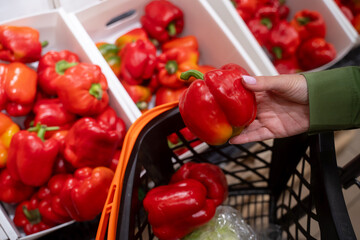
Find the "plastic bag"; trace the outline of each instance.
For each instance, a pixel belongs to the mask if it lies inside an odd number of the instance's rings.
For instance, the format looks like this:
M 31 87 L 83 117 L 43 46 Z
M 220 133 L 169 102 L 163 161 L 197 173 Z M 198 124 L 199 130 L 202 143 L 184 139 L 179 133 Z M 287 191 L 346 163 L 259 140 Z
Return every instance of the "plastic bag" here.
M 249 225 L 245 223 L 240 214 L 237 210 L 231 207 L 227 206 L 219 206 L 216 211 L 215 216 L 206 224 L 200 227 L 185 237 L 183 240 L 257 240 L 256 235 L 253 229 Z

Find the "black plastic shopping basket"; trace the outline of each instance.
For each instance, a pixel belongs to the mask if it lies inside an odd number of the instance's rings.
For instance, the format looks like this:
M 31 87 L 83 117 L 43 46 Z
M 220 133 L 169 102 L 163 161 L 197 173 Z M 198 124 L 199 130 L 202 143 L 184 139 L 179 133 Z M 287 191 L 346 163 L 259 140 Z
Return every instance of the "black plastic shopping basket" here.
M 147 191 L 155 186 L 167 184 L 171 176 L 183 163 L 188 161 L 205 162 L 210 162 L 221 167 L 226 175 L 229 185 L 229 198 L 223 203 L 239 210 L 245 221 L 252 226 L 265 226 L 272 224 L 280 226 L 282 231 L 282 239 L 356 239 L 343 197 L 336 160 L 334 145 L 334 138 L 332 133 L 313 135 L 302 134 L 293 137 L 262 142 L 251 143 L 243 145 L 231 145 L 211 146 L 203 143 L 193 148 L 191 143 L 196 140 L 187 141 L 180 131 L 185 126 L 175 103 L 162 107 L 159 113 L 154 114 L 158 109 L 150 110 L 150 115 L 143 120 L 139 119 L 129 131 L 128 135 L 133 135 L 131 149 L 123 157 L 127 159 L 123 164 L 123 169 L 117 168 L 117 174 L 121 177 L 115 182 L 103 212 L 98 231 L 97 239 L 156 239 L 147 220 L 147 215 L 142 206 L 142 201 Z M 176 133 L 183 142 L 175 148 L 169 148 L 167 138 L 171 133 Z M 181 155 L 176 154 L 176 148 L 187 148 L 187 152 Z

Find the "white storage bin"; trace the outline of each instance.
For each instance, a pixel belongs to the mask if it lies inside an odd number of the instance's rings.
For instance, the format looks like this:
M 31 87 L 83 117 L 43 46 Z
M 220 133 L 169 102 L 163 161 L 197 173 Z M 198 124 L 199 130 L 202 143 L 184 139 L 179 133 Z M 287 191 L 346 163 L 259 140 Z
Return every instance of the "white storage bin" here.
M 293 17 L 296 12 L 305 9 L 315 10 L 321 13 L 324 18 L 327 25 L 327 31 L 325 39 L 329 42 L 333 44 L 337 52 L 337 55 L 335 59 L 329 63 L 315 69 L 309 71 L 318 71 L 326 69 L 333 65 L 344 57 L 353 47 L 357 40 L 357 37 L 346 27 L 344 25 L 343 21 L 339 19 L 339 13 L 324 0 L 287 0 L 286 5 L 290 7 L 289 21 Z M 265 65 L 273 72 L 274 70 L 278 74 L 271 61 L 264 61 L 265 52 L 258 43 L 244 22 L 235 9 L 230 0 L 206 0 L 213 8 L 230 29 L 242 45 L 248 46 L 246 49 L 252 57 L 252 58 L 257 65 Z
M 199 43 L 200 58 L 199 60 L 200 64 L 206 64 L 218 67 L 230 62 L 239 64 L 246 69 L 253 75 L 265 75 L 269 74 L 267 68 L 259 67 L 251 58 L 245 50 L 246 46 L 242 46 L 235 37 L 205 0 L 184 0 L 180 1 L 170 0 L 176 5 L 184 11 L 184 31 L 180 36 L 195 35 Z M 73 27 L 78 29 L 78 32 L 84 36 L 88 35 L 93 43 L 89 47 L 92 53 L 96 49 L 95 43 L 100 42 L 105 42 L 114 43 L 117 38 L 134 28 L 141 27 L 140 18 L 144 13 L 144 9 L 149 0 L 139 0 L 135 1 L 127 0 L 122 1 L 108 0 L 99 3 L 86 9 L 73 12 L 68 15 Z M 97 63 L 105 67 L 107 64 L 99 52 L 93 58 Z M 133 11 L 131 15 L 112 24 L 108 25 L 111 20 L 123 14 L 129 13 Z M 121 84 L 113 73 L 113 78 L 109 79 L 120 88 Z M 131 107 L 137 116 L 142 115 L 134 103 Z
M 77 54 L 82 62 L 92 63 L 87 46 L 79 39 L 75 36 L 73 31 L 69 28 L 68 23 L 65 19 L 66 13 L 61 9 L 56 10 L 50 10 L 46 13 L 39 14 L 22 18 L 0 22 L 0 25 L 28 26 L 38 30 L 40 34 L 40 41 L 48 40 L 49 45 L 44 48 L 42 54 L 52 50 L 58 51 L 67 49 Z M 4 240 L 8 239 L 12 240 L 19 239 L 23 240 L 32 239 L 37 239 L 42 236 L 72 223 L 73 221 L 59 225 L 50 229 L 26 236 L 22 231 L 16 228 L 11 219 L 13 218 L 15 209 L 13 205 L 5 204 L 0 204 L 0 239 Z M 113 85 L 109 83 L 109 91 L 110 105 L 114 108 L 118 115 L 118 116 L 122 118 L 126 124 L 127 128 L 135 121 L 135 119 L 117 90 Z M 38 64 L 33 62 L 32 66 L 36 66 Z M 104 75 L 108 78 L 107 74 L 104 71 Z

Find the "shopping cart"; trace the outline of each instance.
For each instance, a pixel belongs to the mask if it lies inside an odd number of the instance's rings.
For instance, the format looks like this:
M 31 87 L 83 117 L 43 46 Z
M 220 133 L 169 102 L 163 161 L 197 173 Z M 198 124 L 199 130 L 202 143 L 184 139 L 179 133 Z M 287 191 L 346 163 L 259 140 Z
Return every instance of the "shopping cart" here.
M 210 162 L 221 167 L 227 178 L 229 185 L 229 197 L 223 204 L 237 208 L 246 222 L 257 229 L 272 225 L 279 226 L 282 232 L 281 239 L 356 239 L 344 200 L 336 160 L 333 133 L 311 135 L 303 134 L 287 138 L 241 145 L 231 145 L 211 146 L 203 143 L 193 148 L 191 143 L 199 139 L 188 141 L 179 131 L 185 127 L 175 102 L 155 108 L 142 115 L 130 128 L 124 143 L 124 147 L 110 192 L 101 217 L 96 239 L 156 239 L 147 220 L 147 215 L 142 205 L 142 201 L 147 191 L 156 186 L 168 183 L 171 176 L 181 165 L 188 161 L 205 162 Z M 175 132 L 183 142 L 172 149 L 167 142 L 168 136 Z M 179 156 L 175 150 L 184 147 L 188 150 Z

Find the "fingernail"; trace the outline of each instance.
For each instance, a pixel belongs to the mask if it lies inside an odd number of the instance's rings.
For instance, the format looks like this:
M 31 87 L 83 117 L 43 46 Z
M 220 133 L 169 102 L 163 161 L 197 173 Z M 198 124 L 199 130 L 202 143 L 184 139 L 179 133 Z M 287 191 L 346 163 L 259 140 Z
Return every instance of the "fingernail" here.
M 245 75 L 242 76 L 245 83 L 248 84 L 256 84 L 256 79 L 253 77 Z

